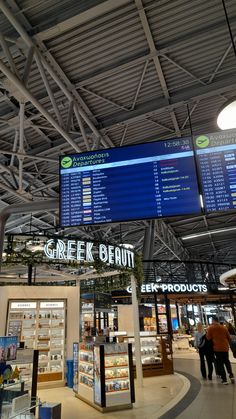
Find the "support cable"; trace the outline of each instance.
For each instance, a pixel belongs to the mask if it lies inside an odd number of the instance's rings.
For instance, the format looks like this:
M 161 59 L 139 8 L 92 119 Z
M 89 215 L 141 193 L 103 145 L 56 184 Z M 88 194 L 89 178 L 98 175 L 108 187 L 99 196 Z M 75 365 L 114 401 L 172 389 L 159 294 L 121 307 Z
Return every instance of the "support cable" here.
M 228 28 L 231 40 L 233 49 L 234 50 L 235 58 L 236 56 L 236 48 L 234 40 L 234 37 L 231 29 L 231 25 L 230 24 L 228 15 L 225 3 L 225 0 L 222 0 L 222 4 L 224 9 L 225 18 L 227 23 Z

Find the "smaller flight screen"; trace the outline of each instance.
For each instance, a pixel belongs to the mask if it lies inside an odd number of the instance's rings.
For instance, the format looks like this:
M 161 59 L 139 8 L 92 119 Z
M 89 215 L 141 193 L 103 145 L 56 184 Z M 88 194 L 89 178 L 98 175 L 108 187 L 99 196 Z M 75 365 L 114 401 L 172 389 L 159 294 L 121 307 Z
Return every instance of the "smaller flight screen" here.
M 197 157 L 198 168 L 202 186 L 203 200 L 206 212 L 219 211 L 223 210 L 236 209 L 236 130 L 229 130 L 220 132 L 197 136 L 194 140 Z

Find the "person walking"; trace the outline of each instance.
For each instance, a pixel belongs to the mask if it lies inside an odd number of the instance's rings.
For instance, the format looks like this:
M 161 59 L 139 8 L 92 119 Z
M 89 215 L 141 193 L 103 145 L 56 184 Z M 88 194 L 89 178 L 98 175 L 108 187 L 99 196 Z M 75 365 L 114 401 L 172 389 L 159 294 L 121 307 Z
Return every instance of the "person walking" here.
M 207 377 L 207 375 L 205 361 L 206 358 L 208 370 L 208 380 L 212 380 L 213 367 L 214 355 L 212 343 L 206 339 L 206 334 L 203 326 L 202 323 L 198 323 L 197 326 L 197 331 L 196 331 L 194 336 L 195 340 L 194 341 L 194 345 L 199 354 L 200 360 L 200 368 L 202 376 L 205 380 Z
M 212 325 L 209 326 L 207 330 L 206 336 L 208 340 L 212 340 L 213 344 L 213 348 L 216 358 L 218 369 L 222 380 L 222 384 L 226 385 L 228 384 L 226 375 L 225 366 L 229 375 L 230 381 L 234 384 L 234 376 L 232 370 L 231 364 L 229 360 L 229 346 L 231 339 L 228 331 L 225 326 L 219 324 L 218 317 L 214 316 L 212 320 Z

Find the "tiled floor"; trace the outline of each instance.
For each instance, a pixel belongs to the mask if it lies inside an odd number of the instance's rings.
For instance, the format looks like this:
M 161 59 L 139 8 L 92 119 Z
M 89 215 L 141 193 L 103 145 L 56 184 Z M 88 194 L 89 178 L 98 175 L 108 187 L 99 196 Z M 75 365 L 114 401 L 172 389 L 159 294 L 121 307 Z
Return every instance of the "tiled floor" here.
M 148 378 L 144 379 L 144 387 L 141 389 L 136 389 L 136 402 L 133 409 L 129 410 L 102 414 L 86 404 L 74 397 L 74 393 L 69 388 L 63 388 L 43 390 L 39 390 L 39 396 L 42 401 L 57 402 L 62 402 L 62 419 L 83 419 L 88 417 L 88 419 L 98 419 L 102 417 L 108 419 L 157 419 L 163 416 L 163 419 L 236 419 L 236 398 L 235 393 L 236 385 L 223 386 L 215 376 L 212 381 L 201 380 L 199 360 L 198 354 L 193 350 L 191 351 L 179 352 L 175 355 L 174 362 L 175 371 L 186 373 L 194 377 L 198 387 L 193 400 L 193 388 L 191 389 L 189 381 L 183 376 L 177 374 L 168 376 Z M 231 357 L 234 372 L 236 377 L 236 366 L 235 359 Z M 199 380 L 201 384 L 199 387 Z
M 212 381 L 201 379 L 199 360 L 187 359 L 175 359 L 175 370 L 186 372 L 198 378 L 201 383 L 201 389 L 194 401 L 181 413 L 177 416 L 172 416 L 180 419 L 235 419 L 236 417 L 236 384 L 230 384 L 226 386 L 222 385 L 220 380 L 214 376 Z M 236 367 L 235 360 L 233 360 L 232 366 L 235 377 L 236 375 Z
M 42 401 L 55 402 L 62 402 L 62 419 L 76 419 L 81 418 L 98 419 L 102 417 L 108 419 L 118 419 L 122 418 L 139 419 L 155 419 L 159 416 L 159 412 L 164 413 L 166 404 L 167 405 L 171 402 L 170 407 L 179 401 L 179 395 L 187 392 L 189 387 L 187 380 L 176 374 L 175 375 L 147 378 L 144 381 L 144 387 L 141 389 L 136 389 L 136 401 L 132 410 L 114 412 L 103 414 L 76 398 L 72 390 L 65 387 L 54 389 L 41 390 L 37 393 Z

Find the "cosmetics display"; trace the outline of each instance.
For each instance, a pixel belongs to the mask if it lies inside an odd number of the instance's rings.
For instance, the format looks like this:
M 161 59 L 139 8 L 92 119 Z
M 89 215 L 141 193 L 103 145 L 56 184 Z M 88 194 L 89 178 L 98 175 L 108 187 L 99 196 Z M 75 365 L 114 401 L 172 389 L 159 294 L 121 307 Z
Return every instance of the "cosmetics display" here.
M 38 382 L 56 381 L 64 379 L 64 364 L 65 342 L 65 302 L 54 300 L 47 301 L 37 300 L 32 301 L 20 300 L 9 301 L 7 333 L 12 335 L 13 331 L 18 335 L 18 340 L 24 342 L 24 347 L 31 349 L 39 349 Z
M 100 408 L 105 411 L 106 407 L 113 408 L 131 408 L 134 401 L 134 389 L 132 361 L 132 345 L 125 343 L 110 343 L 100 344 L 92 342 L 84 342 L 80 344 L 79 353 L 79 378 L 78 397 L 91 404 L 95 407 Z
M 173 364 L 171 343 L 169 340 L 168 336 L 162 335 L 160 336 L 156 335 L 151 332 L 140 332 L 141 354 L 141 358 L 143 370 L 143 376 L 145 377 L 149 376 L 162 375 L 173 373 Z M 133 336 L 125 336 L 124 341 L 132 343 L 133 351 L 133 356 L 134 366 L 136 361 L 135 356 L 135 341 Z

